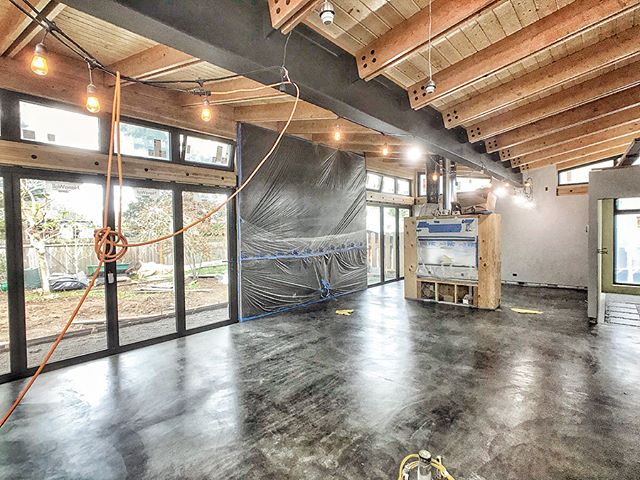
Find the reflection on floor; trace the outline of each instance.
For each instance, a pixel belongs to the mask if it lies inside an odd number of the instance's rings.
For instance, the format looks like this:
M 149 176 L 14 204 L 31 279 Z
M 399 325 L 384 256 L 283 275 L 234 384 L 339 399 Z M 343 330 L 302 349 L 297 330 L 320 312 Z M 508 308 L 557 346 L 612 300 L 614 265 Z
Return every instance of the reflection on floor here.
M 304 311 L 242 323 L 43 375 L 0 437 L 0 478 L 119 479 L 393 479 L 401 456 L 424 447 L 441 454 L 458 480 L 567 479 L 640 478 L 640 368 L 640 328 L 587 324 L 585 292 L 507 286 L 502 311 L 484 312 L 459 307 L 419 303 L 402 299 L 402 284 L 390 284 Z M 8 406 L 23 382 L 0 386 L 0 406 Z M 509 309 L 514 306 L 539 309 L 543 315 L 518 315 Z M 355 309 L 351 317 L 336 316 L 336 308 Z

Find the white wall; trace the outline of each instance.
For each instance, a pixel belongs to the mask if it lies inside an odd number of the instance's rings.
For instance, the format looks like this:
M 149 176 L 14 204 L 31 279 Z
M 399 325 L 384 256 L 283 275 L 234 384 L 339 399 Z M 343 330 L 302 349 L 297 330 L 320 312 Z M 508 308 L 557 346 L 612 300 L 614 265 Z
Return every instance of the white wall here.
M 581 287 L 586 287 L 588 283 L 588 258 L 587 254 L 588 236 L 587 230 L 588 220 L 588 195 L 556 196 L 557 174 L 554 166 L 526 173 L 523 178 L 531 177 L 533 181 L 535 208 L 528 209 L 515 205 L 511 197 L 499 198 L 497 202 L 496 211 L 502 215 L 502 280 L 513 281 Z

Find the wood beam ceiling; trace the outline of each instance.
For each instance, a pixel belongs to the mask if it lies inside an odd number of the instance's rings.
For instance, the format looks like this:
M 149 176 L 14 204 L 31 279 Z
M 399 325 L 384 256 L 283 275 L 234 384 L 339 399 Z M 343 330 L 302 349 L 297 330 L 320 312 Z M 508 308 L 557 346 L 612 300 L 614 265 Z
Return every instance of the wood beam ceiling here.
M 484 120 L 488 117 L 502 113 L 505 108 L 516 102 L 541 94 L 553 88 L 584 76 L 592 72 L 601 70 L 628 58 L 640 56 L 640 32 L 634 27 L 558 60 L 548 65 L 525 74 L 513 80 L 442 111 L 445 124 L 448 128 L 471 123 L 467 130 L 475 141 L 483 139 L 496 134 L 495 128 L 504 128 L 504 124 L 492 128 L 492 119 Z
M 428 43 L 429 23 L 429 8 L 424 8 L 359 50 L 355 56 L 360 78 L 370 80 L 381 74 L 384 70 L 397 64 L 424 46 Z M 450 0 L 432 0 L 432 39 L 445 33 L 481 10 L 497 2 L 493 0 L 469 0 L 462 2 L 454 2 L 454 6 Z
M 635 86 L 603 98 L 546 118 L 487 139 L 485 143 L 488 151 L 506 150 L 509 158 L 514 157 L 509 148 L 524 142 L 584 123 L 640 105 L 640 86 Z
M 556 93 L 531 102 L 509 111 L 489 118 L 467 128 L 467 132 L 470 140 L 475 141 L 488 138 L 567 110 L 612 94 L 626 88 L 640 84 L 640 61 L 638 61 L 613 71 L 562 90 Z
M 32 21 L 16 8 L 14 8 L 12 13 L 0 23 L 0 31 L 5 32 L 0 40 L 0 56 L 4 56 L 13 58 L 35 38 L 38 33 L 42 32 L 42 27 Z M 41 0 L 34 5 L 41 13 L 42 16 L 53 21 L 66 6 L 52 0 Z M 8 23 L 13 23 L 10 27 L 5 29 L 4 26 Z
M 288 103 L 281 104 L 250 106 L 242 106 L 234 108 L 234 121 L 251 123 L 256 122 L 274 122 L 285 121 L 289 118 L 292 108 L 292 104 Z M 338 119 L 337 115 L 327 110 L 302 101 L 298 105 L 294 118 L 296 120 L 325 120 Z
M 374 131 L 343 119 L 336 120 L 307 120 L 293 121 L 289 127 L 288 133 L 295 134 L 328 134 L 333 132 L 338 126 L 343 133 L 352 133 L 375 134 Z M 277 123 L 273 126 L 280 129 L 285 125 L 282 123 Z
M 152 47 L 135 54 L 109 66 L 111 70 L 120 72 L 125 75 L 139 79 L 148 80 L 161 77 L 181 70 L 187 67 L 203 63 L 201 60 L 172 48 L 162 45 L 156 45 Z
M 523 172 L 542 168 L 547 166 L 558 165 L 558 168 L 567 168 L 574 166 L 585 164 L 597 161 L 621 154 L 625 151 L 628 146 L 629 142 L 614 142 L 596 145 L 571 152 L 550 157 L 538 161 L 527 165 L 524 165 L 519 169 Z
M 424 91 L 428 78 L 416 83 L 408 89 L 409 99 L 413 109 L 421 108 L 446 95 L 451 93 L 553 45 L 573 35 L 584 32 L 613 16 L 622 14 L 625 10 L 639 4 L 640 0 L 576 0 L 569 4 L 518 31 L 466 58 L 438 72 L 434 76 L 437 86 L 436 94 L 428 95 Z
M 632 107 L 623 111 L 591 121 L 542 137 L 528 141 L 501 151 L 501 160 L 524 163 L 526 156 L 555 146 L 562 145 L 568 142 L 583 141 L 592 141 L 596 142 L 629 134 L 635 131 L 640 124 L 640 107 Z

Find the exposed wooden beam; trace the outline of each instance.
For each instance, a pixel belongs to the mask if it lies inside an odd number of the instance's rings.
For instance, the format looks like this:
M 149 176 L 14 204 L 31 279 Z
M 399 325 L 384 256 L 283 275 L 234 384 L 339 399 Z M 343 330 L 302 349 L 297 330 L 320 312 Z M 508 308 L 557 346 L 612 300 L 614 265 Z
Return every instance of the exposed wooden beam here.
M 640 107 L 634 107 L 588 122 L 519 144 L 500 151 L 500 156 L 502 160 L 518 161 L 524 164 L 527 156 L 544 150 L 570 142 L 582 141 L 586 144 L 630 134 L 640 126 Z
M 374 146 L 384 146 L 385 144 L 389 146 L 403 146 L 407 144 L 406 140 L 399 137 L 386 136 L 379 134 L 347 133 L 342 136 L 341 143 L 347 143 L 366 144 Z M 335 142 L 334 136 L 330 133 L 325 133 L 321 134 L 312 134 L 312 140 L 320 143 Z M 343 132 L 341 128 L 341 133 Z
M 575 151 L 590 147 L 596 147 L 603 144 L 621 143 L 626 142 L 627 144 L 635 139 L 640 132 L 640 121 L 627 127 L 623 127 L 618 131 L 614 130 L 603 132 L 598 132 L 582 138 L 570 141 L 522 156 L 511 160 L 512 167 L 518 167 L 532 163 L 535 163 L 538 159 L 552 157 L 558 155 Z
M 498 135 L 485 140 L 487 151 L 492 152 L 499 150 L 506 149 L 508 154 L 513 157 L 509 149 L 515 145 L 584 123 L 633 107 L 640 105 L 640 86 L 636 86 L 572 109 Z
M 58 172 L 67 172 L 104 175 L 107 162 L 107 155 L 97 152 L 93 152 L 54 145 L 42 145 L 19 142 L 0 140 L 0 164 L 3 165 L 42 169 Z M 162 162 L 123 155 L 123 170 L 127 178 L 167 181 L 201 185 L 232 187 L 236 185 L 236 176 L 234 172 L 215 170 L 206 167 L 182 164 L 171 162 Z
M 141 79 L 153 79 L 179 71 L 189 66 L 196 65 L 203 62 L 201 60 L 172 48 L 164 45 L 156 45 L 128 57 L 109 66 L 110 70 L 119 71 L 124 75 Z M 114 85 L 111 80 L 109 86 Z
M 616 160 L 615 167 L 631 166 L 640 156 L 640 137 L 633 139 L 628 148 L 622 156 Z
M 280 30 L 282 34 L 287 35 L 311 13 L 315 7 L 321 0 L 311 0 L 306 5 L 301 8 L 285 22 L 282 26 Z
M 429 8 L 424 8 L 388 31 L 358 51 L 355 56 L 360 77 L 366 80 L 370 80 L 382 73 L 385 69 L 395 65 L 428 43 L 429 21 Z M 432 39 L 455 27 L 479 11 L 496 2 L 492 0 L 470 0 L 464 1 L 432 0 Z
M 272 25 L 274 29 L 278 29 L 293 17 L 300 11 L 305 11 L 309 3 L 314 3 L 309 0 L 269 0 L 268 3 L 269 11 Z
M 0 17 L 0 54 L 5 56 L 8 50 L 15 41 L 19 39 L 22 34 L 27 30 L 32 22 L 32 20 L 24 14 L 17 8 L 12 5 L 5 6 L 5 15 Z M 35 8 L 42 11 L 52 0 L 38 0 L 33 3 Z
M 122 115 L 139 119 L 229 138 L 235 138 L 235 123 L 232 118 L 234 108 L 226 106 L 213 106 L 214 117 L 210 123 L 201 121 L 198 110 L 181 107 L 190 95 L 141 85 L 130 86 L 122 99 Z M 28 67 L 31 53 L 24 50 L 14 59 L 0 57 L 0 88 L 29 94 L 84 107 L 86 91 L 86 62 L 49 52 L 50 62 L 57 67 L 52 68 L 47 76 L 43 78 L 32 74 Z M 103 73 L 96 70 L 94 77 L 103 111 L 108 112 L 111 106 L 112 89 L 103 87 Z
M 42 31 L 42 27 L 40 25 L 30 21 L 26 27 L 4 51 L 0 52 L 1 55 L 13 58 L 23 49 Z M 62 11 L 66 6 L 55 1 L 51 0 L 40 10 L 43 16 L 50 20 L 54 20 Z
M 293 102 L 294 98 L 275 88 L 264 88 L 263 84 L 244 77 L 241 77 L 220 81 L 213 82 L 206 84 L 206 88 L 212 92 L 209 99 L 211 105 L 225 105 L 277 99 L 281 99 L 286 102 L 289 98 Z M 193 100 L 184 106 L 200 106 L 202 103 L 202 98 L 196 99 L 194 96 Z M 258 90 L 253 90 L 257 88 L 261 88 Z
M 480 137 L 487 138 L 519 127 L 598 99 L 617 92 L 629 87 L 640 84 L 640 77 L 636 74 L 640 68 L 640 61 L 629 65 L 561 91 L 484 121 L 467 129 L 470 140 L 475 141 Z
M 628 142 L 623 142 L 619 143 L 613 142 L 612 143 L 602 144 L 592 146 L 579 150 L 542 159 L 536 162 L 521 166 L 520 169 L 523 172 L 537 169 L 552 165 L 566 165 L 572 162 L 577 162 L 581 164 L 588 163 L 623 153 L 628 146 Z
M 622 12 L 628 8 L 640 3 L 640 0 L 576 0 L 569 4 L 478 52 L 438 72 L 434 76 L 438 90 L 432 95 L 423 94 L 428 78 L 411 86 L 408 90 L 411 106 L 416 110 L 438 99 L 519 61 L 526 57 L 549 47 L 553 44 L 601 23 L 608 18 Z
M 559 185 L 556 189 L 556 196 L 571 195 L 584 195 L 588 194 L 588 185 Z
M 612 149 L 608 154 L 604 154 L 608 152 L 600 152 L 596 154 L 590 155 L 586 155 L 582 157 L 556 164 L 554 165 L 558 171 L 573 167 L 580 166 L 596 162 L 607 160 L 613 157 L 617 157 L 622 149 Z
M 365 133 L 374 134 L 375 132 L 367 128 L 346 120 L 341 119 L 337 120 L 307 120 L 293 121 L 288 129 L 288 133 L 297 134 L 313 134 L 332 133 L 338 125 L 342 132 L 347 133 Z M 276 124 L 277 128 L 281 128 L 284 124 Z
M 292 110 L 293 104 L 289 103 L 282 104 L 251 106 L 242 106 L 234 108 L 234 118 L 236 121 L 249 123 L 254 122 L 263 122 L 286 121 L 289 117 Z M 337 115 L 329 111 L 311 104 L 301 101 L 297 107 L 294 119 L 322 120 L 337 119 Z
M 474 123 L 466 129 L 472 142 L 481 140 L 513 128 L 530 122 L 551 114 L 554 108 L 550 99 L 536 101 L 515 110 L 505 111 L 510 105 L 523 99 L 539 95 L 550 89 L 579 78 L 593 72 L 599 71 L 629 57 L 640 57 L 640 39 L 635 26 L 619 34 L 585 48 L 541 68 L 534 70 L 506 83 L 442 111 L 442 116 L 447 128 Z M 625 67 L 613 73 L 608 73 L 599 78 L 610 84 L 597 86 L 598 79 L 585 82 L 585 89 L 592 88 L 604 93 L 608 88 L 611 93 L 628 81 L 622 78 L 618 80 L 613 78 L 632 70 Z M 554 98 L 561 98 L 562 102 L 554 101 L 558 108 L 566 109 L 568 103 L 581 101 L 580 97 L 588 97 L 590 93 L 582 92 L 576 85 L 564 100 L 560 96 L 564 93 L 556 94 Z M 634 85 L 633 81 L 626 86 Z M 575 100 L 570 99 L 575 94 Z

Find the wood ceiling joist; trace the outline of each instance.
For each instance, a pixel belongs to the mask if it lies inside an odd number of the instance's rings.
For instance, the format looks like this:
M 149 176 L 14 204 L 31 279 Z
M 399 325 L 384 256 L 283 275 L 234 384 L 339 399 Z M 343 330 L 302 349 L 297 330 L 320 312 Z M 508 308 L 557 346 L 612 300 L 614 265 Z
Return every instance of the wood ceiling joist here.
M 612 16 L 621 14 L 625 10 L 638 4 L 640 0 L 575 0 L 574 2 L 539 20 L 470 56 L 438 72 L 434 76 L 437 86 L 436 92 L 428 96 L 424 91 L 428 78 L 414 84 L 408 90 L 409 98 L 412 108 L 419 109 L 446 95 L 451 93 L 540 51 L 550 47 L 562 40 L 596 26 Z
M 189 66 L 196 65 L 203 62 L 201 60 L 172 48 L 164 45 L 156 45 L 108 66 L 111 70 L 118 71 L 127 76 L 147 80 L 174 73 Z M 113 85 L 112 81 L 109 86 Z
M 427 44 L 428 40 L 429 13 L 428 8 L 424 8 L 359 50 L 355 55 L 359 74 L 362 79 L 369 80 L 381 74 L 385 69 L 396 65 Z M 469 0 L 462 2 L 452 2 L 448 0 L 432 0 L 432 39 L 447 32 L 478 12 L 496 2 L 496 0 Z
M 561 170 L 593 163 L 603 161 L 608 159 L 617 157 L 623 154 L 619 153 L 622 150 L 626 151 L 626 149 L 613 149 L 607 153 L 608 152 L 601 152 L 591 155 L 587 155 L 571 160 L 560 163 L 554 165 L 557 170 Z M 628 145 L 625 147 L 628 148 Z
M 256 122 L 277 122 L 286 121 L 291 114 L 293 103 L 281 103 L 281 104 L 250 106 L 242 106 L 234 108 L 234 119 L 239 122 L 245 122 L 249 123 Z M 293 120 L 300 120 L 304 119 L 311 120 L 329 120 L 339 118 L 335 114 L 327 110 L 305 102 L 300 102 L 297 107 Z
M 16 22 L 13 29 L 2 39 L 2 44 L 0 47 L 0 55 L 13 58 L 35 38 L 42 30 L 41 26 L 31 21 L 20 13 L 23 17 L 22 21 Z M 52 0 L 38 2 L 40 3 L 35 6 L 42 12 L 40 13 L 49 20 L 54 20 L 65 7 L 64 5 Z M 6 43 L 11 40 L 10 45 L 6 46 Z
M 640 61 L 628 65 L 565 89 L 553 94 L 531 102 L 519 107 L 482 121 L 467 128 L 468 138 L 473 141 L 490 137 L 536 121 L 541 119 L 598 99 L 629 87 L 640 84 Z
M 541 159 L 538 161 L 519 167 L 522 172 L 542 168 L 551 165 L 564 164 L 575 161 L 588 163 L 623 153 L 628 146 L 628 142 L 621 142 L 611 141 L 613 142 L 595 145 L 567 153 Z
M 611 95 L 535 122 L 498 135 L 485 140 L 487 151 L 493 152 L 510 148 L 521 143 L 541 137 L 618 112 L 640 105 L 640 86 L 635 86 Z M 511 152 L 507 152 L 510 159 L 514 156 Z
M 584 123 L 526 142 L 511 147 L 500 151 L 500 156 L 503 161 L 510 160 L 522 159 L 528 155 L 553 147 L 582 139 L 592 139 L 596 141 L 603 139 L 626 135 L 634 131 L 640 123 L 640 105 L 588 122 Z
M 390 136 L 386 136 L 379 134 L 346 133 L 345 133 L 342 137 L 341 142 L 348 143 L 368 144 L 383 147 L 386 143 L 389 147 L 394 146 L 404 145 L 408 142 L 400 137 Z M 312 137 L 313 141 L 322 143 L 331 142 L 335 142 L 334 137 L 332 133 L 325 133 L 323 134 L 313 134 Z
M 512 167 L 520 167 L 534 162 L 539 159 L 551 157 L 593 146 L 601 145 L 606 143 L 615 142 L 621 143 L 626 140 L 627 144 L 640 134 L 640 121 L 625 126 L 603 132 L 597 132 L 593 134 L 544 149 L 522 156 L 511 159 L 511 163 Z
M 314 6 L 318 2 L 315 0 L 269 0 L 268 4 L 270 15 L 272 25 L 274 29 L 279 29 L 288 22 L 293 19 L 295 21 L 300 17 L 299 13 L 308 13 Z M 300 19 L 296 21 L 300 22 L 304 17 Z
M 23 34 L 31 29 L 32 20 L 11 4 L 6 9 L 4 16 L 0 17 L 0 48 L 0 55 L 7 56 L 10 48 Z M 39 0 L 33 4 L 38 10 L 42 10 L 46 8 L 50 9 L 54 7 L 56 3 L 49 0 Z M 37 34 L 38 28 L 36 25 L 35 31 Z
M 295 134 L 315 134 L 332 133 L 338 126 L 343 133 L 353 133 L 376 134 L 372 130 L 349 121 L 341 119 L 336 120 L 307 120 L 293 121 L 289 127 L 288 133 Z M 281 129 L 285 124 L 282 123 L 275 124 L 275 128 Z
M 243 77 L 207 83 L 205 86 L 212 93 L 209 97 L 210 104 L 215 105 L 229 105 L 245 103 L 258 102 L 266 100 L 281 100 L 285 102 L 294 100 L 294 98 L 282 92 L 275 88 L 262 88 L 258 90 L 252 90 L 260 87 L 264 87 L 264 85 L 253 80 Z M 202 98 L 195 98 L 185 106 L 198 106 L 202 104 Z

